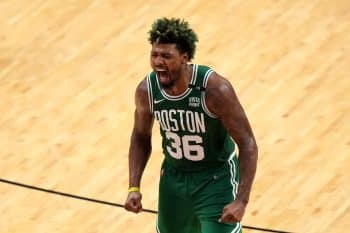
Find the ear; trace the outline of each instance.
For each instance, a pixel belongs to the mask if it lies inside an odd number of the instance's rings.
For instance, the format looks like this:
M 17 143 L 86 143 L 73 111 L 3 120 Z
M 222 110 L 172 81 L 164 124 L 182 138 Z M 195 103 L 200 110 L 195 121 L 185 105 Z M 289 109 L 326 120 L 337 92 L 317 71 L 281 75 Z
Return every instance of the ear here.
M 189 60 L 189 58 L 188 54 L 185 52 L 181 54 L 182 59 L 180 60 L 182 60 L 182 64 L 187 64 Z

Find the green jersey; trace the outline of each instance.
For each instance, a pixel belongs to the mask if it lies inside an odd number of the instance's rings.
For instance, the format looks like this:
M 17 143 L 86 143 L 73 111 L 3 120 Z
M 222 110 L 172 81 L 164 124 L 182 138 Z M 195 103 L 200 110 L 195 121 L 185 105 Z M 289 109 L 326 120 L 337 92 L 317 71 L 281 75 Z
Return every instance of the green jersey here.
M 237 150 L 236 145 L 223 125 L 219 118 L 209 111 L 205 102 L 205 90 L 208 79 L 213 72 L 209 67 L 193 64 L 192 66 L 193 70 L 190 85 L 182 94 L 175 96 L 169 95 L 162 89 L 155 72 L 151 72 L 147 77 L 149 103 L 151 111 L 155 119 L 159 122 L 162 139 L 162 146 L 166 161 L 170 165 L 180 170 L 189 171 L 196 171 L 219 166 L 226 162 L 234 151 Z

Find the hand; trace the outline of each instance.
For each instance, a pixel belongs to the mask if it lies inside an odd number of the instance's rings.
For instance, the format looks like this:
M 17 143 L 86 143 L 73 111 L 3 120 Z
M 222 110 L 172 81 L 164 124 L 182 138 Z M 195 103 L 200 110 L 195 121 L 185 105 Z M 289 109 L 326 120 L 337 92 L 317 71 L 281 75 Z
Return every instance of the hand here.
M 128 195 L 127 199 L 124 206 L 126 210 L 136 213 L 138 213 L 142 210 L 142 206 L 141 202 L 142 196 L 140 192 L 130 192 Z
M 219 222 L 227 223 L 240 222 L 242 219 L 245 211 L 246 205 L 247 204 L 239 200 L 236 200 L 232 202 L 224 207 L 222 215 L 219 220 Z

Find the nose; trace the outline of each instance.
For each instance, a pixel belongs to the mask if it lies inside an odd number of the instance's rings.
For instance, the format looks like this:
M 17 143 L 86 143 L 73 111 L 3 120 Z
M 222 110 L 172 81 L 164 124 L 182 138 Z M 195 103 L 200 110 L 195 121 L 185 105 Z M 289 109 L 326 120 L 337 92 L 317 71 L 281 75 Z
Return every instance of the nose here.
M 164 63 L 164 59 L 161 58 L 161 56 L 156 56 L 152 57 L 152 63 L 153 63 L 155 67 L 161 67 Z

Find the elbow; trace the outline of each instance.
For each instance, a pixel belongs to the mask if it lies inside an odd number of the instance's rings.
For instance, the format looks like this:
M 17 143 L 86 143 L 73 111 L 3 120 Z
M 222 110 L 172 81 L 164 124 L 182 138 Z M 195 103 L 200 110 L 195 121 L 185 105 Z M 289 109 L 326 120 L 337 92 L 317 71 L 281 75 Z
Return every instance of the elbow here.
M 248 155 L 253 158 L 257 159 L 258 155 L 258 146 L 254 137 L 253 136 L 245 139 L 238 143 L 238 147 L 239 147 L 240 154 L 244 154 Z
M 251 152 L 252 156 L 253 156 L 257 158 L 258 156 L 258 146 L 254 137 L 252 137 L 251 142 L 250 149 L 252 153 Z

